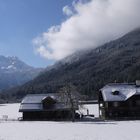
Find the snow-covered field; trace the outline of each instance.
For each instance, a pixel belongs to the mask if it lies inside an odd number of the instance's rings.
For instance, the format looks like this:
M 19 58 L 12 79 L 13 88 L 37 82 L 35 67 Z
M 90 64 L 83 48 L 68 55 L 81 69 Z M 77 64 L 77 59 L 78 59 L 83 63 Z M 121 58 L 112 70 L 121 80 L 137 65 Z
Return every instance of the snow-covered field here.
M 68 122 L 44 122 L 46 121 L 39 122 L 41 121 L 29 122 L 9 121 L 1 121 L 0 124 L 0 140 L 140 140 L 140 131 L 139 133 L 140 127 L 140 121 L 136 121 L 108 122 L 74 122 L 76 123 Z M 8 104 L 10 105 L 0 106 L 0 116 L 2 119 L 3 115 L 8 115 L 9 118 L 14 119 L 21 116 L 22 115 L 18 113 L 19 104 Z M 91 105 L 89 105 L 89 112 L 92 111 L 94 112 Z M 95 112 L 97 113 L 97 109 Z
M 18 112 L 20 105 L 21 104 L 3 104 L 1 105 L 0 106 L 0 119 L 4 119 L 5 116 L 8 116 L 8 119 L 19 119 L 17 118 L 22 117 L 22 113 L 20 113 Z

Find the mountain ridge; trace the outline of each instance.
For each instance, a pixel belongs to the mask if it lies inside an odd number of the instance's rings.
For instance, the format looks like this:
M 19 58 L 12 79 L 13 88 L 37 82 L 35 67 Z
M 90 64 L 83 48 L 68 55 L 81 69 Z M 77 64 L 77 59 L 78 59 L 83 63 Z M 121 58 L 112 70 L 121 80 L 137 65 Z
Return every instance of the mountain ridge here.
M 54 92 L 57 92 L 62 87 L 66 85 L 66 83 L 71 83 L 77 87 L 78 91 L 82 94 L 87 95 L 91 99 L 97 99 L 97 95 L 100 89 L 106 84 L 114 82 L 135 82 L 135 80 L 140 79 L 140 28 L 131 32 L 116 40 L 114 40 L 101 46 L 94 49 L 88 50 L 85 52 L 80 53 L 80 56 L 73 54 L 73 58 L 71 59 L 71 56 L 67 57 L 67 59 L 62 60 L 58 62 L 54 65 L 47 69 L 38 76 L 33 80 L 28 82 L 19 88 L 10 91 L 13 93 L 19 98 L 20 98 L 27 94 Z M 75 61 L 66 61 L 68 60 L 74 60 Z M 75 59 L 74 56 L 75 55 Z
M 42 70 L 41 68 L 35 68 L 26 64 L 17 57 L 13 56 L 9 56 L 7 57 L 0 55 L 0 90 L 1 90 L 9 88 L 16 86 L 21 85 L 25 83 L 30 80 L 31 80 L 37 76 Z

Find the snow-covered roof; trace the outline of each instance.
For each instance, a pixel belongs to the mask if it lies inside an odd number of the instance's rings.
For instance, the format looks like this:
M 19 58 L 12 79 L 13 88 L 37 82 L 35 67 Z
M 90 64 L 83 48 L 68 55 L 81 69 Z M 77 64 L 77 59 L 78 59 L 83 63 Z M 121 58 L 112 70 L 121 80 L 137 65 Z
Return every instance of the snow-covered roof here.
M 58 94 L 57 96 L 55 92 L 55 94 L 50 93 L 52 94 L 30 94 L 24 97 L 24 98 L 21 103 L 20 107 L 19 112 L 30 111 L 48 111 L 49 109 L 45 109 L 43 108 L 43 104 L 42 102 L 45 98 L 50 97 L 55 100 L 58 101 L 52 106 L 54 107 L 50 109 L 52 110 L 59 110 L 66 109 L 70 109 L 70 105 L 68 104 L 63 103 L 59 101 L 58 96 L 57 98 Z M 77 107 L 79 106 L 75 105 L 75 109 L 79 108 Z
M 66 110 L 71 108 L 69 107 L 71 106 L 60 103 L 57 103 L 53 105 L 53 108 L 48 109 L 44 109 L 43 106 L 43 104 L 41 103 L 37 104 L 21 104 L 20 107 L 19 112 L 22 112 L 27 111 L 25 112 L 30 111 L 47 111 L 52 110 L 50 111 L 55 110 L 64 110 L 65 109 Z
M 20 110 L 21 112 L 27 110 L 25 111 L 29 110 L 36 111 L 41 111 L 43 107 L 42 108 L 42 104 L 21 104 L 20 106 Z
M 125 101 L 134 95 L 140 95 L 140 87 L 138 87 L 134 84 L 129 84 L 125 83 L 127 84 L 121 83 L 112 83 L 114 84 L 110 84 L 105 86 L 101 89 L 101 91 L 103 98 L 104 101 Z M 117 90 L 118 94 L 114 94 L 112 93 L 116 92 Z
M 27 97 L 26 95 L 22 101 L 22 103 L 33 103 L 31 104 L 36 103 L 41 103 L 43 99 L 45 99 L 47 97 L 51 97 L 52 99 L 56 99 L 56 95 L 53 94 L 55 93 L 51 93 L 49 94 L 28 94 Z

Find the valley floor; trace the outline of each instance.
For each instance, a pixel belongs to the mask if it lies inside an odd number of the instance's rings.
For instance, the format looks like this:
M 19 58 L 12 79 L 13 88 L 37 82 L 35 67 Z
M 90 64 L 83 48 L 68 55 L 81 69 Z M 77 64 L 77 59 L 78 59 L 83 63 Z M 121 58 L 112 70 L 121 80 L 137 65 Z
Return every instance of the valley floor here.
M 76 123 L 68 122 L 56 122 L 38 121 L 30 122 L 24 121 L 26 122 L 18 121 L 12 121 L 13 118 L 13 120 L 22 115 L 17 113 L 19 106 L 19 104 L 11 104 L 7 105 L 0 106 L 0 115 L 1 119 L 6 116 L 7 114 L 10 120 L 6 121 L 3 120 L 0 121 L 0 140 L 139 140 L 140 138 L 140 131 L 139 133 L 140 127 L 140 121 L 123 121 L 97 122 L 74 122 Z

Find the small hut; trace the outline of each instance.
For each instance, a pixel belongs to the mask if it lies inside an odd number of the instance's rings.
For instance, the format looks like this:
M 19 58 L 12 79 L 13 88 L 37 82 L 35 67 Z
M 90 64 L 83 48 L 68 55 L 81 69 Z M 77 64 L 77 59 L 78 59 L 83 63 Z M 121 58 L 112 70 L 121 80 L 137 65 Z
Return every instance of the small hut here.
M 66 104 L 62 102 L 59 100 L 59 96 L 56 94 L 52 94 L 52 93 L 50 94 L 30 94 L 24 97 L 24 98 L 21 103 L 19 111 L 23 113 L 23 120 L 66 120 L 71 119 L 72 116 L 71 107 L 69 104 Z M 74 111 L 78 110 L 78 105 L 75 105 L 74 110 Z

